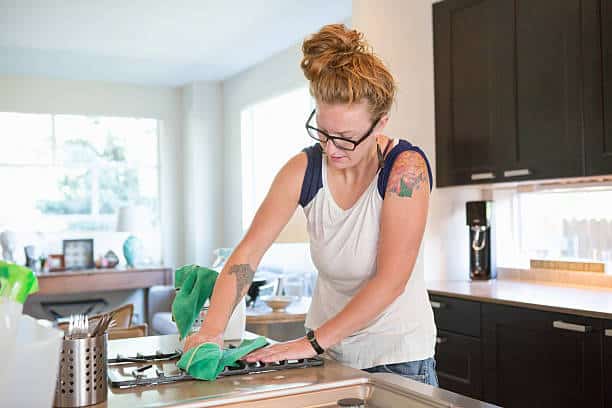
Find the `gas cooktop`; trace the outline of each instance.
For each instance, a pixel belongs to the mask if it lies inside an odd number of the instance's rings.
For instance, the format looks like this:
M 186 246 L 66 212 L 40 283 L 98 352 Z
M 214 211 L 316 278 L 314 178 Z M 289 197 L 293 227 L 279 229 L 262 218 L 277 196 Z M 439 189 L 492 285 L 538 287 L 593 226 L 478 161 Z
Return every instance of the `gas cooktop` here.
M 125 388 L 130 387 L 163 384 L 172 383 L 180 381 L 194 380 L 194 378 L 176 366 L 177 357 L 172 360 L 167 358 L 147 361 L 143 358 L 138 358 L 138 363 L 128 360 L 137 360 L 129 358 L 122 361 L 130 361 L 126 364 L 109 363 L 108 370 L 108 378 L 109 384 L 113 387 Z M 264 363 L 260 362 L 248 363 L 239 360 L 236 367 L 226 367 L 219 377 L 223 377 L 237 375 L 245 375 L 264 372 L 321 366 L 324 364 L 322 359 L 316 357 L 296 360 L 288 360 L 272 363 Z

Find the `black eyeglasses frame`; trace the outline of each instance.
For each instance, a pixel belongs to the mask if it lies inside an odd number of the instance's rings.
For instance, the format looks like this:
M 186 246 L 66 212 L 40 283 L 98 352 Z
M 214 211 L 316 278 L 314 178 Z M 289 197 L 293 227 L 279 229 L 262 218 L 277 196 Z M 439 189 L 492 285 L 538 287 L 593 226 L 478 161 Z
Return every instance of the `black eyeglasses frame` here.
M 382 116 L 377 118 L 366 133 L 366 134 L 356 141 L 338 136 L 333 136 L 326 132 L 322 130 L 316 128 L 310 125 L 310 123 L 316 112 L 316 109 L 314 109 L 306 122 L 305 127 L 308 134 L 311 138 L 320 142 L 325 143 L 331 140 L 334 145 L 338 148 L 342 150 L 350 151 L 354 151 L 359 144 L 369 137 L 379 122 Z M 348 148 L 340 146 L 336 144 L 335 140 L 341 140 L 351 144 L 353 148 Z M 323 134 L 328 140 L 322 140 L 314 136 L 309 130 Z

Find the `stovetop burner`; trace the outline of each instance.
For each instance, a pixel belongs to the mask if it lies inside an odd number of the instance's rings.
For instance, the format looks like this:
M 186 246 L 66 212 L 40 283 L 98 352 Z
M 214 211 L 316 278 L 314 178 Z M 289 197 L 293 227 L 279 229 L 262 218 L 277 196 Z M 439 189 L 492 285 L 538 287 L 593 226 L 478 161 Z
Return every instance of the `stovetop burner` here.
M 160 361 L 164 361 L 176 359 L 180 359 L 182 353 L 179 349 L 171 353 L 164 353 L 158 350 L 154 354 L 144 355 L 141 353 L 136 353 L 135 357 L 124 356 L 118 353 L 115 358 L 108 358 L 107 360 L 108 364 L 127 363 L 148 363 Z
M 123 362 L 136 363 L 134 358 L 117 356 L 117 358 L 109 360 L 108 379 L 111 386 L 121 388 L 152 385 L 172 383 L 180 381 L 194 380 L 194 378 L 176 366 L 176 356 L 172 360 L 167 357 L 155 360 L 146 360 L 146 355 L 139 358 L 137 363 L 150 363 L 148 364 L 129 364 L 113 365 L 112 360 L 116 363 Z M 218 377 L 242 375 L 281 370 L 321 366 L 325 363 L 320 357 L 282 361 L 274 363 L 247 363 L 243 361 L 237 361 L 238 367 L 226 367 Z

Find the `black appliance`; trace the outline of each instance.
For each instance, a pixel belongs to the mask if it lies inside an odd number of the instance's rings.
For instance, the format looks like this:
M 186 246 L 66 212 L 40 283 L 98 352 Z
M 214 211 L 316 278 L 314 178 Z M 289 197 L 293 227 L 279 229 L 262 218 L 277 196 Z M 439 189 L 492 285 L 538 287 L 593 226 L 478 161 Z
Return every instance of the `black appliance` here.
M 470 278 L 473 280 L 484 280 L 495 279 L 497 276 L 495 264 L 495 250 L 494 235 L 491 230 L 493 223 L 492 201 L 472 201 L 466 203 L 466 222 L 469 228 L 469 235 L 470 255 L 469 260 Z

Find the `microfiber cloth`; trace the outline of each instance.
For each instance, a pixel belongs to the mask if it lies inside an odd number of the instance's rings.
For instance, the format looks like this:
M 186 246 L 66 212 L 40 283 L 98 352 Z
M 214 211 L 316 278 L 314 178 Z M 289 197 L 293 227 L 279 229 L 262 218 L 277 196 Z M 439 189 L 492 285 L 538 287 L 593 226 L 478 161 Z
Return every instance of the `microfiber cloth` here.
M 259 337 L 249 340 L 244 340 L 237 348 L 221 350 L 218 344 L 212 343 L 204 343 L 192 348 L 182 355 L 181 359 L 177 362 L 178 367 L 188 372 L 192 377 L 203 380 L 214 380 L 223 371 L 226 366 L 236 366 L 237 361 L 251 352 L 267 345 L 267 340 L 263 337 Z
M 213 291 L 218 274 L 216 271 L 196 265 L 186 265 L 175 270 L 175 287 L 180 287 L 172 305 L 172 311 L 181 339 L 186 337 L 204 304 L 210 297 Z

